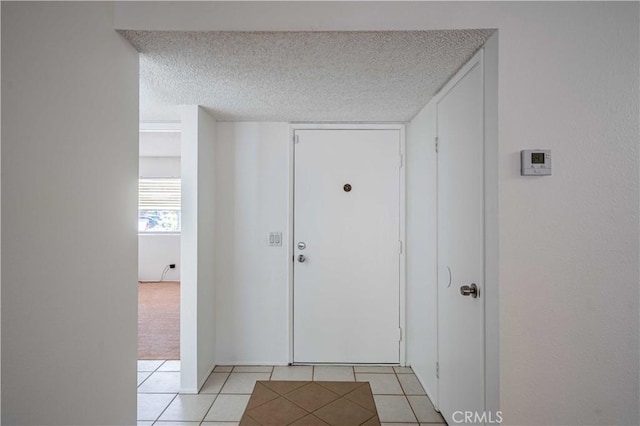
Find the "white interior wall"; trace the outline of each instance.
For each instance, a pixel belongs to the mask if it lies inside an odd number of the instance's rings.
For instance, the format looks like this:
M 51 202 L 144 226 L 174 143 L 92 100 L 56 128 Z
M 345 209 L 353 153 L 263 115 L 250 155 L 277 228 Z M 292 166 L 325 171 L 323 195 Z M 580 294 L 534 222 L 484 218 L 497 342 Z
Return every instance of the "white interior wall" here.
M 140 177 L 149 178 L 161 178 L 172 177 L 177 178 L 181 177 L 181 161 L 180 157 L 157 157 L 153 156 L 143 157 L 141 156 L 139 160 L 139 173 Z
M 2 244 L 0 244 L 0 319 L 1 317 L 1 279 L 2 275 L 1 268 L 1 258 L 2 260 L 1 252 L 1 248 Z M 1 170 L 1 151 L 2 153 L 1 145 L 2 137 L 1 124 L 2 120 L 0 120 L 0 176 L 2 175 Z M 2 351 L 1 326 L 0 329 L 0 367 L 2 364 L 2 356 L 1 358 Z M 2 415 L 1 405 L 2 397 L 2 387 L 0 384 L 0 421 L 1 423 Z M 2 8 L 0 4 L 0 47 L 1 45 L 1 37 Z M 0 181 L 0 225 L 1 223 L 1 211 L 2 213 L 1 204 L 1 178 Z M 3 55 L 0 55 L 0 80 L 1 82 L 2 69 L 1 62 L 2 64 L 1 57 Z M 0 86 L 0 99 L 2 99 L 1 92 L 1 83 Z M 0 370 L 0 383 L 2 383 L 1 376 L 1 367 Z M 0 102 L 0 118 L 1 116 L 1 106 L 2 102 Z M 0 227 L 0 242 L 1 240 L 1 225 Z
M 1 248 L 2 244 L 0 244 L 0 319 L 1 317 L 1 279 L 2 275 L 1 270 Z M 2 153 L 1 145 L 2 137 L 1 124 L 2 120 L 0 120 L 0 176 L 2 175 L 1 170 L 1 151 Z M 1 326 L 0 329 L 0 367 L 2 364 L 2 359 L 1 355 L 2 351 Z M 0 421 L 1 423 L 2 415 L 1 405 L 2 397 L 2 392 L 1 390 L 2 386 L 0 384 Z M 0 47 L 1 45 L 1 37 L 2 8 L 0 4 Z M 0 225 L 1 223 L 1 185 L 1 178 L 0 181 Z M 2 69 L 1 62 L 2 64 L 1 57 L 3 55 L 0 55 L 0 80 L 1 82 Z M 1 83 L 0 86 L 0 99 L 2 99 L 1 92 Z M 0 383 L 2 383 L 1 376 L 1 367 L 0 370 Z M 1 240 L 1 225 L 0 227 L 0 242 Z M 1 116 L 1 102 L 0 103 L 0 118 Z
M 496 28 L 500 31 L 498 160 L 499 204 L 500 365 L 500 404 L 507 424 L 532 424 L 639 423 L 639 313 L 638 131 L 639 3 L 513 2 L 318 2 L 233 4 L 226 2 L 183 5 L 127 3 L 116 4 L 116 28 L 154 30 L 246 30 L 250 31 L 359 30 L 421 30 L 475 28 Z M 555 168 L 552 177 L 526 178 L 519 176 L 519 150 L 527 148 L 552 148 Z
M 215 218 L 214 201 L 215 189 L 214 169 L 215 159 L 216 121 L 199 106 L 184 106 L 182 112 L 182 187 L 181 284 L 181 393 L 197 393 L 215 365 L 215 289 L 214 264 Z
M 195 393 L 198 389 L 197 318 L 198 294 L 198 202 L 198 106 L 182 107 L 182 145 L 181 149 L 182 173 L 181 215 L 182 221 L 181 244 L 181 262 L 182 267 L 180 301 L 180 343 L 181 375 L 181 391 Z
M 198 290 L 197 316 L 198 360 L 198 390 L 202 387 L 215 365 L 215 339 L 216 335 L 215 308 L 215 234 L 217 227 L 215 211 L 216 202 L 215 197 L 216 184 L 215 173 L 215 149 L 217 125 L 216 121 L 207 113 L 202 108 L 198 108 L 198 155 L 197 159 L 198 181 Z
M 106 3 L 46 3 L 2 2 L 2 14 L 2 409 L 2 425 L 130 425 L 136 422 L 136 380 L 137 242 L 136 233 L 138 158 L 138 53 L 113 30 L 113 5 Z
M 159 281 L 162 275 L 163 270 L 170 264 L 176 264 L 176 268 L 167 270 L 163 281 L 180 281 L 180 234 L 157 234 L 139 234 L 138 239 L 138 281 Z
M 219 122 L 217 131 L 216 174 L 216 226 L 216 359 L 218 364 L 285 364 L 289 362 L 288 329 L 289 291 L 287 281 L 287 243 L 289 239 L 287 226 L 288 208 L 288 186 L 289 124 L 285 123 Z M 283 232 L 283 246 L 270 248 L 267 244 L 269 232 Z
M 436 113 L 435 102 L 429 102 L 407 126 L 407 151 L 406 156 L 407 190 L 406 255 L 407 287 L 407 362 L 413 369 L 432 401 L 437 404 L 438 398 L 438 387 L 436 375 L 437 347 L 437 269 L 436 256 L 437 252 L 436 165 L 435 139 L 436 133 Z
M 158 281 L 165 267 L 170 264 L 176 264 L 176 268 L 167 270 L 165 281 L 180 281 L 180 234 L 149 234 L 139 233 L 138 238 L 138 281 Z M 180 157 L 140 157 L 139 164 L 139 176 L 145 178 L 176 177 L 180 177 Z

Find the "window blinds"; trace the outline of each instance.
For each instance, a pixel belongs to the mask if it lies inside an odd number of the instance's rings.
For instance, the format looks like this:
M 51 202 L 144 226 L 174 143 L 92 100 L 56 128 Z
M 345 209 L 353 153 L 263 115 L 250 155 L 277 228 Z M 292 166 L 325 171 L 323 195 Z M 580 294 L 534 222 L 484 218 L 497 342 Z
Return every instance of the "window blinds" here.
M 141 178 L 139 181 L 139 210 L 181 210 L 181 179 L 177 178 Z

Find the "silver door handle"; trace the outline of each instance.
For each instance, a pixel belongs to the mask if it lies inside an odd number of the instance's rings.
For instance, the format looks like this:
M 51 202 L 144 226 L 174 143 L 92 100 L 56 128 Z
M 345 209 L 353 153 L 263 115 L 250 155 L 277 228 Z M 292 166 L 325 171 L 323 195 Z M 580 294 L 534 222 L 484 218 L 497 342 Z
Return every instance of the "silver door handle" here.
M 470 286 L 466 285 L 460 287 L 460 291 L 461 295 L 466 296 L 470 296 L 473 298 L 477 298 L 479 295 L 479 289 L 475 283 L 472 283 Z
M 298 257 L 298 262 L 302 263 L 305 262 L 306 258 L 304 255 L 300 254 Z

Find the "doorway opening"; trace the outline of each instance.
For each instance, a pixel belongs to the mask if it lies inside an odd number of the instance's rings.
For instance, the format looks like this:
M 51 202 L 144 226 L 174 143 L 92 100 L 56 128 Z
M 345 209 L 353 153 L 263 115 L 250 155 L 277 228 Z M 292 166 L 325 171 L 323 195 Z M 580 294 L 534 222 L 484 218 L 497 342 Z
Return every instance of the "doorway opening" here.
M 173 381 L 178 383 L 180 367 L 180 276 L 181 212 L 181 131 L 179 123 L 140 123 L 139 167 L 138 252 L 138 385 L 142 387 L 153 371 L 157 370 L 173 374 Z
M 195 169 L 191 189 L 214 188 L 205 195 L 214 198 L 215 215 L 207 215 L 207 224 L 216 223 L 215 254 L 205 260 L 216 264 L 212 279 L 199 280 L 215 287 L 182 300 L 193 307 L 195 328 L 183 327 L 184 333 L 193 333 L 195 344 L 183 344 L 182 393 L 199 393 L 212 374 L 227 374 L 229 380 L 241 380 L 239 374 L 264 374 L 288 363 L 359 363 L 356 359 L 323 357 L 313 346 L 307 359 L 297 358 L 294 315 L 304 309 L 286 309 L 294 304 L 293 276 L 300 277 L 315 261 L 315 244 L 300 237 L 292 207 L 299 187 L 294 188 L 294 134 L 299 123 L 317 123 L 317 127 L 382 126 L 387 122 L 407 130 L 407 152 L 398 151 L 398 164 L 407 163 L 407 188 L 400 188 L 399 197 L 408 196 L 406 244 L 399 232 L 395 250 L 400 251 L 398 276 L 403 274 L 402 264 L 407 264 L 406 286 L 400 277 L 399 293 L 406 292 L 406 308 L 397 307 L 398 325 L 393 333 L 384 330 L 385 338 L 393 334 L 399 341 L 397 357 L 365 360 L 362 364 L 397 364 L 383 366 L 311 367 L 313 379 L 317 370 L 354 377 L 370 373 L 356 368 L 371 368 L 374 374 L 398 374 L 398 369 L 410 364 L 419 387 L 438 408 L 439 389 L 438 300 L 436 165 L 445 165 L 437 158 L 437 109 L 430 110 L 433 99 L 491 38 L 497 65 L 497 41 L 493 29 L 399 32 L 260 33 L 121 31 L 141 53 L 141 87 L 163 93 L 155 105 L 162 114 L 172 115 L 180 103 L 194 111 L 195 123 L 204 115 L 210 129 L 202 139 L 199 126 L 193 127 L 198 147 L 215 151 L 206 161 L 197 149 L 192 159 Z M 487 317 L 484 339 L 487 355 L 476 368 L 488 374 L 477 397 L 488 411 L 497 405 L 496 322 Z M 485 163 L 485 190 L 494 183 L 497 158 L 497 134 L 489 135 L 485 122 L 498 119 L 496 111 L 483 105 L 484 131 L 478 143 L 491 139 L 491 149 L 485 149 L 475 160 Z M 489 288 L 494 264 L 486 267 L 481 297 L 489 312 L 497 314 L 497 292 Z M 348 179 L 337 186 L 339 194 L 357 195 L 360 185 Z M 428 198 L 426 215 L 417 214 L 415 199 Z M 497 84 L 490 87 L 484 79 L 480 90 L 497 94 Z M 333 336 L 343 337 L 344 320 L 334 328 Z M 495 239 L 497 228 L 483 224 L 488 236 Z M 189 257 L 185 257 L 184 280 L 187 289 Z M 206 357 L 198 353 L 200 342 L 207 342 Z M 200 174 L 215 169 L 215 182 Z M 318 329 L 325 324 L 316 318 L 310 329 Z M 185 141 L 193 139 L 184 120 Z M 198 363 L 188 370 L 191 351 Z M 429 247 L 420 254 L 415 240 Z M 199 319 L 201 308 L 207 311 L 207 321 Z M 488 249 L 486 261 L 497 261 Z M 409 407 L 410 395 L 400 399 Z M 425 177 L 414 172 L 427 169 Z M 319 156 L 310 155 L 313 164 Z M 185 380 L 194 384 L 185 388 Z

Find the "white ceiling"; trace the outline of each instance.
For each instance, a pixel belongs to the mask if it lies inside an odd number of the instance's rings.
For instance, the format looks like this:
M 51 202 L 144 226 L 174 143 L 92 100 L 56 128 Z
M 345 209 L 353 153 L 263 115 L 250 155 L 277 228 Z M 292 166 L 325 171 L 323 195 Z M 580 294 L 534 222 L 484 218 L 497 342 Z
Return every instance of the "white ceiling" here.
M 483 44 L 494 31 L 487 29 L 470 30 L 355 32 L 184 32 L 162 31 L 120 31 L 140 53 L 141 103 L 141 121 L 176 120 L 180 118 L 178 104 L 201 104 L 219 121 L 409 121 L 437 91 Z

